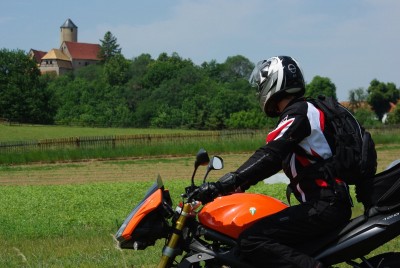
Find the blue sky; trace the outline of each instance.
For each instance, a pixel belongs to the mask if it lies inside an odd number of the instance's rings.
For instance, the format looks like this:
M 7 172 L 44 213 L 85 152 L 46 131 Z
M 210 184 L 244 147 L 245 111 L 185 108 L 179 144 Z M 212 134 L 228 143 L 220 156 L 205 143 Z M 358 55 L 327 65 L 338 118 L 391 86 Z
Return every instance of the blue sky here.
M 30 50 L 30 48 L 47 51 L 60 45 L 60 27 L 68 17 L 78 26 L 78 42 L 99 43 L 108 30 L 116 37 L 125 57 L 133 58 L 147 52 L 155 59 L 161 52 L 177 52 L 182 58 L 190 58 L 196 65 L 214 60 L 220 63 L 224 62 L 228 56 L 243 55 L 254 63 L 276 55 L 289 55 L 295 57 L 301 64 L 308 83 L 316 75 L 329 77 L 336 86 L 338 98 L 342 100 L 348 100 L 348 90 L 360 87 L 367 88 L 371 80 L 375 78 L 383 82 L 393 82 L 400 88 L 400 72 L 396 69 L 399 61 L 400 35 L 400 1 L 394 0 L 224 0 L 118 0 L 111 1 L 99 0 L 68 1 L 50 0 L 34 1 L 30 0 L 3 0 L 0 5 L 0 48 Z

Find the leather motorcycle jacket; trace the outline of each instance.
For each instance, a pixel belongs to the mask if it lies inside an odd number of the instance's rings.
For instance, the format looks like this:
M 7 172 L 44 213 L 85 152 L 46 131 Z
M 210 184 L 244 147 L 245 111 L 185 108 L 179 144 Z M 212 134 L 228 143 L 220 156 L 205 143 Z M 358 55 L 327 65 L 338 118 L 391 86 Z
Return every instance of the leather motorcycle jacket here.
M 284 109 L 280 116 L 276 127 L 267 136 L 265 145 L 261 147 L 241 166 L 236 171 L 232 180 L 236 187 L 246 190 L 252 185 L 273 175 L 282 170 L 290 180 L 289 185 L 296 197 L 300 202 L 304 202 L 321 198 L 321 191 L 332 187 L 327 178 L 324 178 L 323 174 L 317 174 L 311 178 L 302 176 L 302 169 L 332 156 L 332 151 L 330 145 L 332 137 L 327 136 L 324 132 L 325 126 L 325 118 L 323 113 L 312 104 L 303 98 L 299 98 L 291 101 Z

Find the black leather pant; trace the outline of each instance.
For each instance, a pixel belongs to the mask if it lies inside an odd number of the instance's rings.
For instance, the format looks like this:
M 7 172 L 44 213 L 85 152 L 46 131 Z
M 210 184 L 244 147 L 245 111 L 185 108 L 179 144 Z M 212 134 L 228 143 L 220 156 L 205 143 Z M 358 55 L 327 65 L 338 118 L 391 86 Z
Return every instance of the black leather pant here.
M 320 263 L 314 259 L 302 252 L 300 245 L 322 236 L 326 233 L 346 223 L 351 217 L 351 205 L 347 202 L 327 200 L 317 200 L 293 206 L 275 214 L 264 218 L 258 221 L 252 226 L 244 231 L 239 238 L 239 244 L 240 252 L 247 261 L 257 267 L 299 267 L 304 268 L 313 267 L 319 267 Z

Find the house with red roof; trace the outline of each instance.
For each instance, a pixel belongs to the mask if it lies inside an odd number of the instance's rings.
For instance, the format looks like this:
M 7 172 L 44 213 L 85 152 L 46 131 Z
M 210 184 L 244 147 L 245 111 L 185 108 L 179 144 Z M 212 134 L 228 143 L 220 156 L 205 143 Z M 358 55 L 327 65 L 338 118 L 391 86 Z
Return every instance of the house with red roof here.
M 39 68 L 41 61 L 42 57 L 47 54 L 47 52 L 38 50 L 31 49 L 29 52 L 29 56 L 35 61 Z
M 60 47 L 57 49 L 53 49 L 46 53 L 45 52 L 32 49 L 29 53 L 33 59 L 37 62 L 41 73 L 54 73 L 58 75 L 64 74 L 67 72 L 78 69 L 85 66 L 98 63 L 101 60 L 97 57 L 100 49 L 100 44 L 82 43 L 78 42 L 78 27 L 73 23 L 71 19 L 67 19 L 60 28 Z

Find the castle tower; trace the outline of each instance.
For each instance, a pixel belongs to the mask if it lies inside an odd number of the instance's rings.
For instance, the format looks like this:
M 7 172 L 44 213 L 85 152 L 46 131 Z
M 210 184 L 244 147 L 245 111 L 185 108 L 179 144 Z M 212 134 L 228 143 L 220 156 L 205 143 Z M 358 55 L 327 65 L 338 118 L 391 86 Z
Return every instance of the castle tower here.
M 61 32 L 60 37 L 60 46 L 64 41 L 77 42 L 78 42 L 78 27 L 73 23 L 71 19 L 67 19 L 64 23 L 60 28 Z

